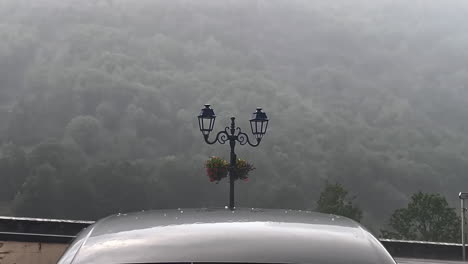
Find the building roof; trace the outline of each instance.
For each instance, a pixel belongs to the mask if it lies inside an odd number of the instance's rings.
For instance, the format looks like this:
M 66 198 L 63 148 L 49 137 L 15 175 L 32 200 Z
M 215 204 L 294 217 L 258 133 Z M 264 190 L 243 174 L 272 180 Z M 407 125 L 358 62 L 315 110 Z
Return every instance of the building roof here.
M 269 263 L 304 263 L 330 264 L 341 263 L 378 264 L 395 263 L 391 257 L 376 238 L 356 222 L 340 216 L 323 214 L 306 211 L 250 209 L 239 209 L 232 211 L 225 209 L 181 209 L 177 210 L 163 210 L 114 215 L 99 221 L 82 232 L 66 253 L 59 264 L 106 263 L 163 263 L 174 262 L 183 263 L 206 262 Z

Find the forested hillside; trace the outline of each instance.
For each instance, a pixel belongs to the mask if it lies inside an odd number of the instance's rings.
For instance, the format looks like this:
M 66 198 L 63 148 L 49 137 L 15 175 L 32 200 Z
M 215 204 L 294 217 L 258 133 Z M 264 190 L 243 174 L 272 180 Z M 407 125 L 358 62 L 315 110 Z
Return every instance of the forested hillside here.
M 196 117 L 204 103 L 211 103 L 218 117 L 215 129 L 223 129 L 234 114 L 244 129 L 248 129 L 248 119 L 257 106 L 262 106 L 272 120 L 260 148 L 238 147 L 238 155 L 254 163 L 256 168 L 249 182 L 237 184 L 238 206 L 313 209 L 326 181 L 340 183 L 348 189 L 363 210 L 363 221 L 375 227 L 385 221 L 393 210 L 406 204 L 412 193 L 418 191 L 442 193 L 455 207 L 459 190 L 467 189 L 468 155 L 468 5 L 466 1 L 348 0 L 256 0 L 106 0 L 0 0 L 0 200 L 11 205 L 12 213 L 23 216 L 93 219 L 115 212 L 159 208 L 223 206 L 227 204 L 227 181 L 217 185 L 209 182 L 202 164 L 211 154 L 228 158 L 228 146 L 206 146 L 198 129 Z

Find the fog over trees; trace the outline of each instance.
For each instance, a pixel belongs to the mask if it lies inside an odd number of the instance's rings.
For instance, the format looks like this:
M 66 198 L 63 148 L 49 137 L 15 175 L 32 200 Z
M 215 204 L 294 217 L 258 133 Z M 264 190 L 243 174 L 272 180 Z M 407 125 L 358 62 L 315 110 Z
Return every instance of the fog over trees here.
M 95 219 L 111 213 L 154 208 L 168 208 L 226 206 L 228 196 L 227 180 L 217 184 L 210 183 L 203 169 L 203 162 L 212 155 L 228 158 L 228 145 L 209 146 L 204 143 L 195 118 L 204 103 L 210 103 L 218 115 L 215 130 L 224 129 L 233 114 L 246 132 L 249 128 L 248 119 L 257 106 L 262 106 L 271 119 L 269 129 L 259 148 L 237 147 L 238 156 L 252 162 L 256 168 L 248 183 L 237 182 L 237 205 L 243 207 L 315 209 L 321 191 L 328 182 L 341 184 L 362 211 L 362 222 L 376 230 L 386 223 L 393 211 L 406 206 L 412 194 L 419 191 L 442 194 L 453 208 L 457 205 L 457 193 L 467 186 L 468 158 L 468 2 L 461 0 L 440 1 L 374 0 L 347 1 L 303 0 L 137 0 L 0 0 L 0 197 L 3 214 L 60 218 Z

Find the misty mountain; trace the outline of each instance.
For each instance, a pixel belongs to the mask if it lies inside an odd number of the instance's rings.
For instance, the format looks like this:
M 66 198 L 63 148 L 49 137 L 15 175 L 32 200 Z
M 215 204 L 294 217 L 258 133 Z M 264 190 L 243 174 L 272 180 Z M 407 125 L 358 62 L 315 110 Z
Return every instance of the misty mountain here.
M 227 202 L 227 184 L 211 184 L 203 171 L 203 162 L 212 154 L 228 158 L 228 146 L 206 146 L 199 131 L 196 116 L 204 103 L 211 103 L 218 117 L 215 130 L 224 129 L 230 116 L 236 116 L 241 127 L 248 132 L 248 119 L 257 106 L 262 106 L 271 119 L 270 128 L 259 148 L 237 147 L 238 156 L 253 162 L 256 168 L 249 183 L 237 183 L 238 206 L 314 209 L 321 189 L 326 181 L 339 183 L 348 188 L 364 212 L 364 221 L 373 226 L 384 222 L 394 209 L 406 204 L 412 193 L 419 191 L 442 193 L 455 207 L 458 193 L 464 186 L 468 166 L 468 4 L 464 1 L 409 1 L 398 0 L 322 1 L 173 0 L 169 1 L 129 0 L 84 1 L 58 0 L 0 0 L 0 140 L 3 144 L 0 156 L 1 199 L 11 204 L 12 212 L 18 215 L 80 218 L 96 218 L 112 212 L 156 208 L 224 206 Z

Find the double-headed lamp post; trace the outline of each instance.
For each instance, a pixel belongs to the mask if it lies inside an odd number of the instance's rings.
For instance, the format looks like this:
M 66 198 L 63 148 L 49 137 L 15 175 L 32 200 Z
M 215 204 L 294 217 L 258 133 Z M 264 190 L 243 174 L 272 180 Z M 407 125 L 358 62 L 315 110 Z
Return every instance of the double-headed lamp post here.
M 231 125 L 226 127 L 225 129 L 217 133 L 217 134 L 213 141 L 209 141 L 209 136 L 213 129 L 216 117 L 214 111 L 207 103 L 198 117 L 200 131 L 202 132 L 205 142 L 211 145 L 217 142 L 221 144 L 229 143 L 231 149 L 230 154 L 229 176 L 230 186 L 229 207 L 232 211 L 235 207 L 234 202 L 234 183 L 236 179 L 234 171 L 236 167 L 236 163 L 237 157 L 235 153 L 236 140 L 240 145 L 244 145 L 248 144 L 253 147 L 258 147 L 267 129 L 269 120 L 265 112 L 262 112 L 262 108 L 257 108 L 256 112 L 254 112 L 250 120 L 250 124 L 253 136 L 256 138 L 256 142 L 252 143 L 246 133 L 242 132 L 241 128 L 235 126 L 235 117 L 231 117 Z

